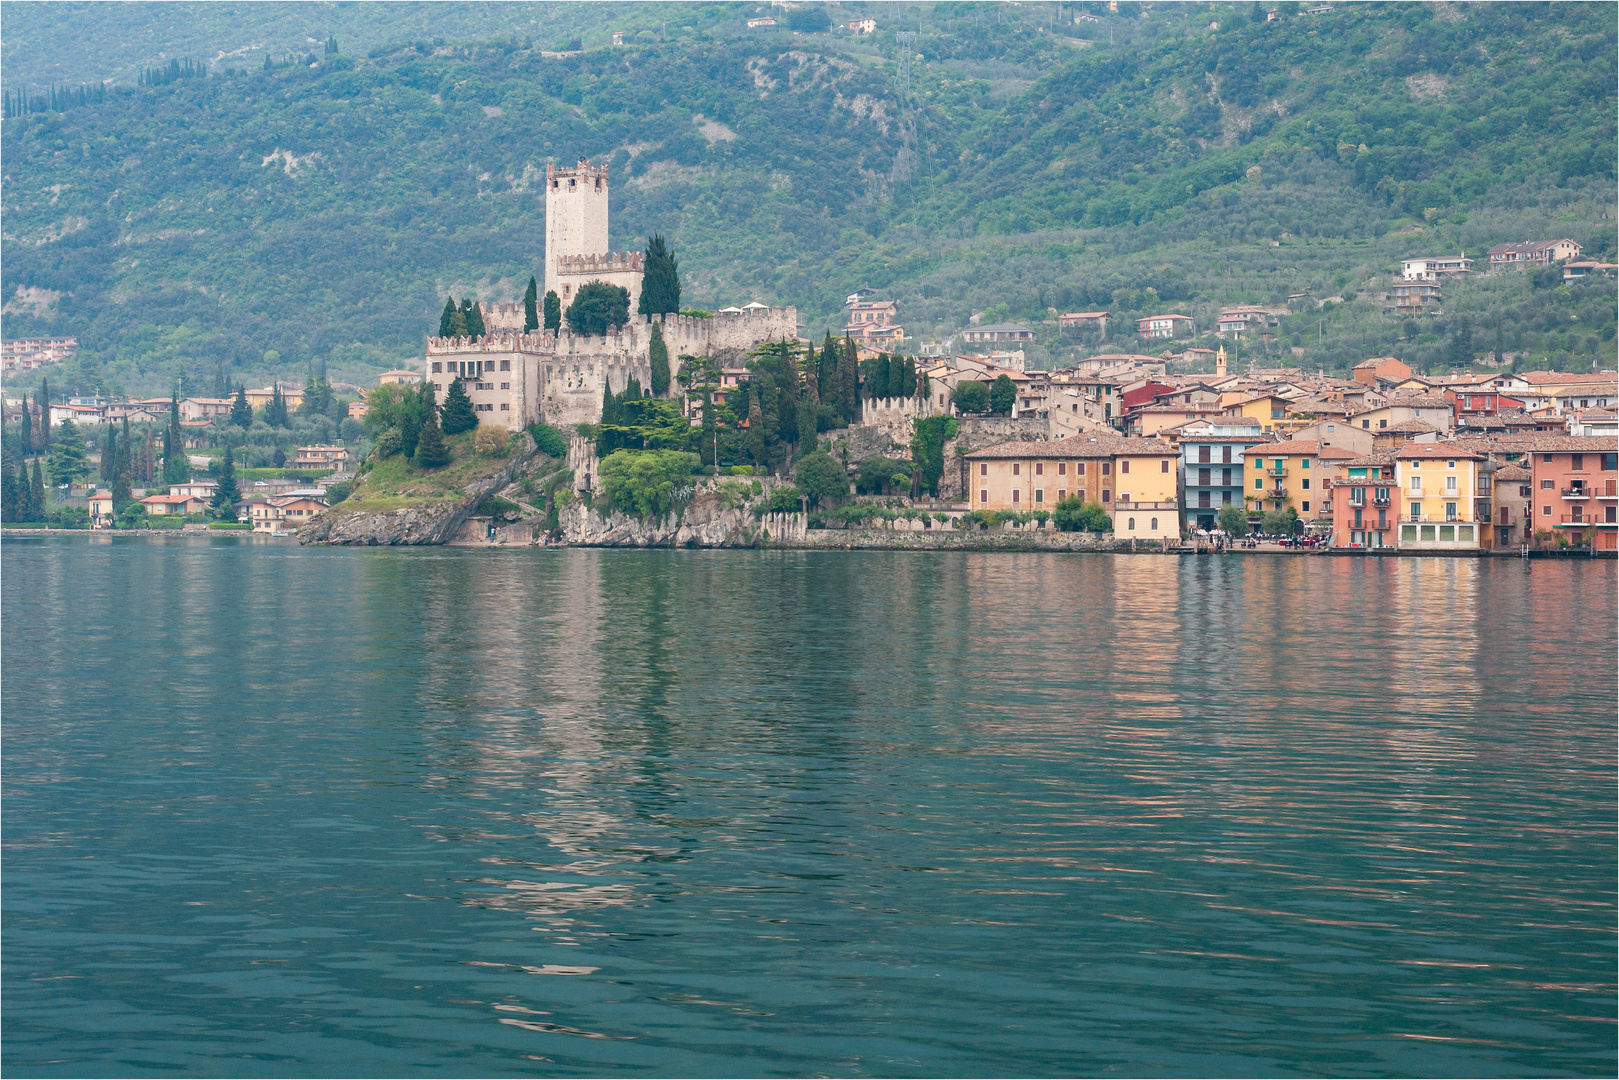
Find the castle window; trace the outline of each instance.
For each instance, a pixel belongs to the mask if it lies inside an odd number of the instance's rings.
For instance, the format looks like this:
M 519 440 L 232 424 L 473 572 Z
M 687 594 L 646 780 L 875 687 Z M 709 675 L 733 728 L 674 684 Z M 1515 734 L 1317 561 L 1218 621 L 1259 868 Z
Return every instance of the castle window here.
M 510 390 L 510 382 L 504 382 L 499 385 L 502 390 Z
M 503 403 L 500 407 L 501 411 L 509 411 L 509 403 Z
M 440 373 L 442 370 L 441 362 L 434 362 L 431 369 L 433 373 Z
M 500 370 L 505 371 L 511 370 L 511 360 L 502 360 L 500 363 Z

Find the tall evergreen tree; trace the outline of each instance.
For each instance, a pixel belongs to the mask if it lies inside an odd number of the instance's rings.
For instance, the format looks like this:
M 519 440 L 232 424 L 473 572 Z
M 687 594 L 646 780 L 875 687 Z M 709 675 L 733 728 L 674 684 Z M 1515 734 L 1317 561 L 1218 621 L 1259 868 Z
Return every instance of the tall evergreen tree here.
M 859 377 L 856 346 L 852 339 L 846 337 L 842 344 L 838 370 L 839 394 L 839 405 L 841 416 L 845 423 L 852 424 L 858 421 L 861 407 Z
M 485 329 L 481 314 L 481 309 L 475 298 L 464 298 L 462 302 L 461 313 L 465 323 L 465 335 L 474 340 L 479 339 L 485 335 Z
M 450 457 L 449 450 L 444 440 L 437 409 L 429 408 L 425 416 L 412 460 L 416 467 L 422 469 L 437 469 L 449 463 Z M 447 407 L 449 397 L 455 393 L 458 382 L 452 381 L 451 388 L 447 393 Z
M 183 442 L 181 434 L 177 393 L 171 396 L 171 407 L 169 421 L 163 436 L 163 468 L 162 479 L 165 484 L 173 484 L 182 483 L 189 479 L 189 463 L 183 451 Z
M 765 423 L 757 388 L 750 388 L 748 410 L 748 431 L 746 437 L 746 444 L 749 455 L 755 467 L 766 467 L 768 462 L 764 433 Z
M 16 470 L 17 504 L 16 521 L 26 522 L 35 520 L 35 505 L 29 469 L 26 462 L 19 461 Z
M 819 359 L 819 390 L 821 402 L 837 407 L 838 389 L 837 373 L 840 353 L 838 344 L 828 331 L 824 340 Z
M 819 399 L 819 366 L 815 348 L 812 343 L 806 348 L 806 353 L 801 363 L 804 396 L 812 398 L 818 405 Z
M 112 489 L 115 495 L 114 502 L 115 507 L 128 500 L 131 496 L 133 473 L 132 463 L 133 447 L 127 416 L 125 417 L 114 457 L 113 468 Z M 122 500 L 117 497 L 119 490 L 124 494 Z
M 111 481 L 116 444 L 116 429 L 109 423 L 106 430 L 101 453 L 99 467 L 99 480 L 105 484 Z
M 712 401 L 706 398 L 702 405 L 699 453 L 703 465 L 718 466 L 717 445 L 718 427 L 715 407 Z
M 667 347 L 661 333 L 661 327 L 657 321 L 652 321 L 649 346 L 650 368 L 650 384 L 652 396 L 660 398 L 665 397 L 668 391 L 671 379 L 669 359 Z
M 554 291 L 546 291 L 543 302 L 543 329 L 551 331 L 560 331 L 562 311 L 559 295 Z
M 230 412 L 230 424 L 245 429 L 251 426 L 252 420 L 252 410 L 245 393 L 245 386 L 238 386 L 236 394 Z M 176 417 L 174 422 L 176 446 L 182 445 L 178 438 L 178 422 Z
M 12 465 L 9 461 L 0 461 L 0 521 L 11 522 L 19 521 L 19 487 L 17 477 Z
M 446 338 L 454 336 L 455 318 L 458 309 L 452 296 L 447 296 L 445 307 L 441 315 L 439 331 L 439 337 Z
M 539 328 L 537 281 L 532 275 L 524 295 L 524 310 L 525 314 L 524 333 L 531 333 Z
M 464 389 L 461 378 L 450 379 L 444 404 L 439 412 L 439 425 L 443 435 L 454 435 L 477 428 L 479 422 L 471 401 Z
M 38 448 L 42 453 L 49 450 L 51 440 L 50 423 L 50 396 L 48 386 L 48 380 L 42 378 L 39 399 L 41 409 L 39 430 L 39 443 Z
M 59 426 L 49 460 L 51 483 L 55 485 L 70 484 L 80 480 L 89 473 L 87 452 L 82 435 L 77 425 L 65 418 Z
M 915 397 L 917 388 L 917 373 L 915 361 L 909 358 L 902 360 L 900 396 L 906 398 Z
M 399 423 L 402 450 L 407 458 L 413 458 L 427 415 L 436 415 L 436 384 L 430 379 L 424 379 L 417 389 L 416 410 L 401 409 Z
M 135 479 L 144 485 L 150 485 L 156 481 L 154 444 L 155 440 L 155 433 L 148 427 L 145 438 L 141 442 L 140 452 L 135 463 Z
M 605 425 L 616 424 L 618 420 L 618 398 L 611 392 L 610 384 L 604 381 L 604 393 L 601 411 L 600 424 Z
M 222 515 L 234 515 L 234 504 L 240 499 L 232 446 L 227 443 L 224 453 L 218 462 L 216 475 L 217 486 L 210 502 L 211 508 Z
M 30 488 L 30 504 L 31 516 L 29 520 L 38 521 L 44 521 L 48 515 L 49 507 L 46 495 L 42 469 L 40 461 L 36 458 L 33 465 L 33 470 Z
M 638 313 L 646 315 L 677 313 L 680 309 L 680 296 L 681 288 L 676 257 L 667 249 L 662 235 L 654 235 L 649 241 L 646 251 L 641 294 L 638 305 Z
M 34 431 L 34 420 L 31 403 L 25 394 L 22 404 L 22 418 L 21 443 L 24 456 L 34 453 L 36 446 Z
M 224 360 L 216 360 L 216 369 L 213 392 L 214 398 L 225 398 L 228 393 L 228 385 L 224 373 Z

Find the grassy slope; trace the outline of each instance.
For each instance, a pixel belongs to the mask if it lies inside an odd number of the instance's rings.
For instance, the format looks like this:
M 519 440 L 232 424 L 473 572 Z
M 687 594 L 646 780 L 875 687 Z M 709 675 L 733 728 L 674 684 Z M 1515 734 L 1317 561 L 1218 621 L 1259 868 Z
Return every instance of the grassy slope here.
M 450 502 L 463 498 L 465 485 L 492 476 L 509 465 L 509 458 L 491 458 L 475 454 L 472 449 L 473 431 L 445 438 L 452 455 L 451 463 L 442 469 L 427 471 L 417 470 L 400 454 L 378 461 L 352 484 L 350 497 L 338 506 L 349 508 L 345 513 L 381 513 L 405 507 Z
M 5 333 L 76 332 L 88 347 L 72 383 L 108 378 L 131 389 L 165 387 L 179 371 L 210 378 L 215 367 L 294 374 L 316 356 L 354 378 L 414 354 L 449 290 L 513 299 L 541 260 L 544 204 L 532 170 L 584 154 L 613 161 L 615 245 L 630 246 L 655 229 L 674 238 L 693 302 L 711 305 L 754 298 L 798 304 L 816 330 L 836 323 L 843 294 L 866 283 L 900 299 L 912 330 L 943 331 L 1000 302 L 1009 316 L 1036 321 L 1053 309 L 1183 310 L 1206 318 L 1222 303 L 1373 288 L 1403 256 L 1557 233 L 1613 247 L 1614 31 L 1611 5 L 1342 5 L 1329 14 L 1256 24 L 1242 5 L 1129 6 L 1086 27 L 1092 46 L 1041 30 L 1046 9 L 953 5 L 878 9 L 885 32 L 861 41 L 736 34 L 736 10 L 621 7 L 607 12 L 630 27 L 674 10 L 693 24 L 670 26 L 669 39 L 552 60 L 509 40 L 483 46 L 390 48 L 324 65 L 181 81 L 95 106 L 5 122 L 6 296 L 21 286 L 62 292 L 52 307 L 7 306 Z M 1507 348 L 1583 350 L 1565 327 L 1612 327 L 1611 297 L 1535 295 L 1523 279 L 1451 298 L 1453 311 L 1509 312 Z M 1315 364 L 1432 345 L 1456 330 L 1448 320 L 1404 329 L 1366 300 L 1317 316 L 1288 327 Z M 910 109 L 896 95 L 893 28 L 920 30 Z

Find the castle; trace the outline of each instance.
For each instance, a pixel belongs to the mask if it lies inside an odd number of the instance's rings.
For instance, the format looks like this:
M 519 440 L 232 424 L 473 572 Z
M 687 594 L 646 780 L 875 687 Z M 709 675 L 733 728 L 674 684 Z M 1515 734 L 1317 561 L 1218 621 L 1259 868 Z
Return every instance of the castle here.
M 798 330 L 796 308 L 754 304 L 722 310 L 707 318 L 673 315 L 636 315 L 645 267 L 643 254 L 607 252 L 609 232 L 609 169 L 582 159 L 575 168 L 546 167 L 546 237 L 543 292 L 556 292 L 565 310 L 583 284 L 599 281 L 624 287 L 629 294 L 630 322 L 601 336 L 577 335 L 566 329 L 524 332 L 524 305 L 479 303 L 487 333 L 481 339 L 428 337 L 424 371 L 442 399 L 451 379 L 460 379 L 480 422 L 518 429 L 540 421 L 560 428 L 599 421 L 604 388 L 619 394 L 632 376 L 645 388 L 651 384 L 649 348 L 652 322 L 658 322 L 668 350 L 672 376 L 680 373 L 682 355 L 709 356 L 721 351 L 742 352 L 761 342 L 796 338 Z

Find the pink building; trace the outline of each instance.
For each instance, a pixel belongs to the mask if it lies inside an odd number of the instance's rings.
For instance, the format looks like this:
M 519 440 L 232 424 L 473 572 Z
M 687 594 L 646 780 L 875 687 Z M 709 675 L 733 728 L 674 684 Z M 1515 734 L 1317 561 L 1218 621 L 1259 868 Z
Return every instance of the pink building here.
M 1392 452 L 1375 452 L 1371 455 L 1342 462 L 1343 476 L 1328 481 L 1328 497 L 1333 523 L 1332 546 L 1336 548 L 1392 548 L 1396 546 L 1398 511 L 1393 501 L 1398 494 L 1394 457 Z
M 1589 530 L 1596 550 L 1619 550 L 1619 440 L 1600 436 L 1545 436 L 1531 440 L 1532 507 L 1535 532 L 1563 533 L 1571 542 L 1580 542 Z

